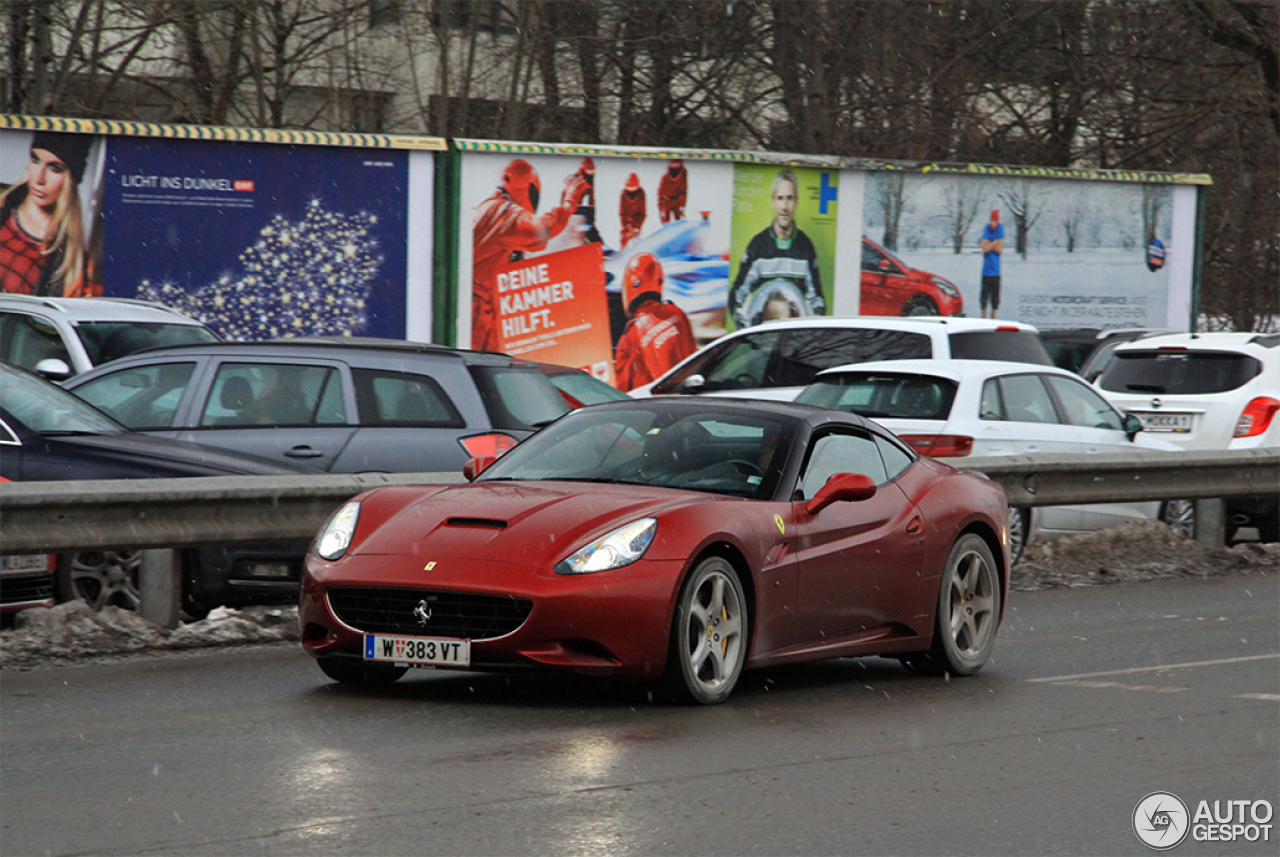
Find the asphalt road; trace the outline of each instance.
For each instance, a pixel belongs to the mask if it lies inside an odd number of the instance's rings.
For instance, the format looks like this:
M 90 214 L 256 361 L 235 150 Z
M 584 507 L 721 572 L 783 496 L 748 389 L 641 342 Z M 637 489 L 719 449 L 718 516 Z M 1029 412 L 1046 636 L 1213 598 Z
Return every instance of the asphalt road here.
M 330 685 L 295 646 L 258 647 L 19 673 L 0 676 L 0 852 L 6 856 L 89 854 L 558 855 L 1151 854 L 1132 832 L 1133 808 L 1147 793 L 1169 790 L 1195 809 L 1199 801 L 1265 800 L 1280 808 L 1280 579 L 1272 576 L 1160 582 L 1013 594 L 993 663 L 977 678 L 947 681 L 911 675 L 890 660 L 845 660 L 748 674 L 728 704 L 708 709 L 652 704 L 643 688 L 556 677 L 520 678 L 420 672 L 381 692 L 356 691 Z M 1182 842 L 1172 854 L 1276 854 L 1280 818 L 1271 818 L 1270 842 Z

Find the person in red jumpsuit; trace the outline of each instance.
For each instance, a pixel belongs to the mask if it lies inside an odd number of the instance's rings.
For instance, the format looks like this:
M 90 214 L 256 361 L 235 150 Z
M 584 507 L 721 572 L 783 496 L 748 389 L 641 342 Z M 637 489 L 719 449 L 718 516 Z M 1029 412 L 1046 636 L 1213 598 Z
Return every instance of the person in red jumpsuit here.
M 683 220 L 686 203 L 688 174 L 681 159 L 671 159 L 667 170 L 660 180 L 658 191 L 658 204 L 661 221 L 664 224 L 674 220 Z
M 629 320 L 615 347 L 615 375 L 618 388 L 626 392 L 651 382 L 698 349 L 688 317 L 677 305 L 662 299 L 664 273 L 659 261 L 652 253 L 640 252 L 628 261 L 623 273 L 622 298 Z
M 525 160 L 515 159 L 504 170 L 500 187 L 478 206 L 473 226 L 473 287 L 471 348 L 478 350 L 496 350 L 499 344 L 497 320 L 498 297 L 494 272 L 497 266 L 520 260 L 525 253 L 544 249 L 548 241 L 564 229 L 589 186 L 580 173 L 576 172 L 566 178 L 560 204 L 541 215 L 536 214 L 540 193 L 540 180 L 536 169 Z
M 619 216 L 621 223 L 621 248 L 625 249 L 631 241 L 638 237 L 647 215 L 646 196 L 636 173 L 631 173 L 626 183 L 620 199 L 619 210 Z

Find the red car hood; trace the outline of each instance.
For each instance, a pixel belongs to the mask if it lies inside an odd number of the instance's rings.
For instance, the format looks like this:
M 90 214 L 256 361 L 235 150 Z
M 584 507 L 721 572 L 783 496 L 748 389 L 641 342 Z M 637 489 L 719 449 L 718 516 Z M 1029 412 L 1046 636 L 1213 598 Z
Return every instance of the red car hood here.
M 481 482 L 444 488 L 388 511 L 387 520 L 352 547 L 351 555 L 374 555 L 429 554 L 431 560 L 464 559 L 549 567 L 594 538 L 640 518 L 655 517 L 695 504 L 711 502 L 745 502 L 713 495 L 644 486 L 543 482 Z M 649 553 L 652 559 L 664 556 L 662 526 Z

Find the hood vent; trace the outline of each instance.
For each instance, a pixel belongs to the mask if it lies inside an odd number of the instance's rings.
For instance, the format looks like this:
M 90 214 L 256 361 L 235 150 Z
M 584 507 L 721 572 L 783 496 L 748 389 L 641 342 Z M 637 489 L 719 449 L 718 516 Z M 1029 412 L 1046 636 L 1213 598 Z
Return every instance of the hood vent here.
M 454 517 L 446 520 L 446 526 L 497 529 L 499 530 L 504 529 L 508 526 L 508 522 L 494 519 L 462 517 Z

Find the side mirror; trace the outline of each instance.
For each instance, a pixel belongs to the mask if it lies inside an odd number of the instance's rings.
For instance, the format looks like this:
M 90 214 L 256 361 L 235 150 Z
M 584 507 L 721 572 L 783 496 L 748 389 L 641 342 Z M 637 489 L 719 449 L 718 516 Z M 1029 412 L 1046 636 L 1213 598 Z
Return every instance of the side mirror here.
M 1133 441 L 1136 435 L 1143 430 L 1143 426 L 1139 418 L 1131 414 L 1128 414 L 1123 417 L 1122 426 L 1128 440 Z
M 879 267 L 881 272 L 887 274 L 891 269 L 891 265 L 890 260 L 882 258 L 879 262 Z
M 846 473 L 838 473 L 831 476 L 815 495 L 806 505 L 806 511 L 812 515 L 816 515 L 823 509 L 836 502 L 868 500 L 876 494 L 877 488 L 873 480 L 864 474 Z
M 64 361 L 58 358 L 46 358 L 38 362 L 34 368 L 34 372 L 51 381 L 61 381 L 71 377 L 73 372 L 70 366 Z
M 497 460 L 496 456 L 485 455 L 473 457 L 464 464 L 462 472 L 468 482 L 474 481 L 480 474 Z
M 700 374 L 693 374 L 684 380 L 678 388 L 678 392 L 685 394 L 696 394 L 702 391 L 706 384 L 706 380 L 704 376 Z

